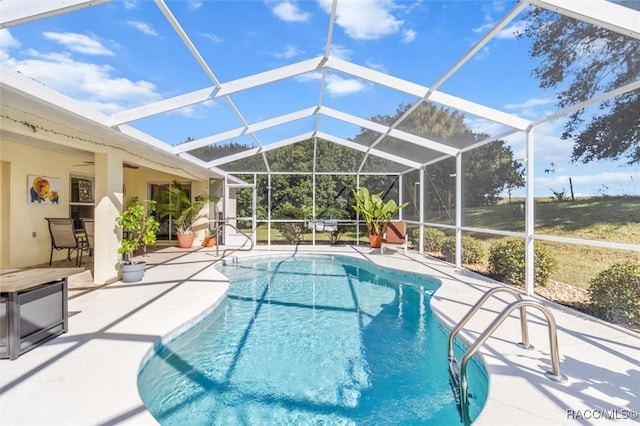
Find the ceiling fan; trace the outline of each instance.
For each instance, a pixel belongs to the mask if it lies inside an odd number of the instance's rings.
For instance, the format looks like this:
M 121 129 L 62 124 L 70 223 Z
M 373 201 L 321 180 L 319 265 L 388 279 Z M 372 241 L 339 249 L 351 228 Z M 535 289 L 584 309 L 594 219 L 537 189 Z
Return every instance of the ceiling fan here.
M 74 167 L 91 166 L 95 165 L 95 162 L 93 161 L 84 161 L 83 164 L 75 164 Z M 124 168 L 137 169 L 140 167 L 129 163 L 123 162 L 123 166 Z

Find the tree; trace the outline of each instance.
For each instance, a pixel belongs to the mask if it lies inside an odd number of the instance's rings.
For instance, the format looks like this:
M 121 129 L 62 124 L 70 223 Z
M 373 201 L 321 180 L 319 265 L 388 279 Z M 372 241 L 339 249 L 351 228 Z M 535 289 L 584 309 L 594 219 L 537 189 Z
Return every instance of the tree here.
M 463 205 L 468 207 L 475 206 L 496 204 L 499 200 L 498 195 L 504 190 L 510 190 L 524 186 L 524 167 L 513 159 L 513 153 L 510 147 L 506 146 L 503 141 L 497 141 L 482 146 L 464 154 L 462 161 L 463 193 Z M 478 139 L 484 139 L 481 135 Z
M 513 153 L 504 141 L 495 141 L 475 149 L 463 155 L 463 197 L 465 206 L 493 205 L 499 201 L 499 194 L 504 190 L 510 190 L 524 186 L 524 171 L 522 166 L 513 159 Z M 459 147 L 465 147 L 488 138 L 488 135 L 475 133 L 466 126 L 463 114 L 429 103 L 424 103 L 416 109 L 400 124 L 402 130 L 433 140 Z M 456 170 L 454 158 L 447 158 L 426 167 L 425 195 L 428 210 L 452 209 L 455 196 L 455 176 Z M 424 148 L 411 145 L 401 141 L 390 138 L 384 149 L 391 152 L 413 153 L 412 158 L 422 161 L 428 158 L 435 158 L 443 155 Z M 407 111 L 410 106 L 405 104 L 399 106 L 394 116 L 374 116 L 373 121 L 388 125 L 394 122 Z M 369 145 L 375 136 L 368 130 L 364 130 L 355 138 L 356 142 Z M 383 190 L 370 184 L 366 184 L 376 192 Z
M 313 178 L 309 172 L 316 172 L 315 218 L 355 219 L 356 212 L 349 207 L 355 203 L 351 190 L 356 188 L 356 175 L 343 172 L 355 173 L 364 162 L 363 173 L 373 170 L 377 174 L 360 176 L 360 186 L 381 194 L 384 201 L 399 199 L 399 178 L 395 175 L 385 175 L 385 171 L 406 170 L 406 166 L 370 154 L 366 159 L 364 153 L 332 142 L 319 139 L 310 139 L 269 151 L 264 154 L 272 172 L 270 185 L 272 217 L 277 218 L 282 212 L 282 205 L 302 210 L 304 218 L 313 218 Z M 504 189 L 513 189 L 524 185 L 522 166 L 513 160 L 513 153 L 504 141 L 495 141 L 463 155 L 463 174 L 469 176 L 464 182 L 465 206 L 496 204 L 498 196 Z M 425 102 L 403 121 L 401 130 L 462 148 L 486 139 L 487 135 L 474 133 L 465 125 L 463 114 Z M 456 180 L 451 177 L 455 170 L 455 159 L 448 158 L 427 167 L 428 180 L 426 193 L 428 209 L 451 208 Z M 376 148 L 383 152 L 400 153 L 419 162 L 442 157 L 441 153 L 387 136 Z M 247 182 L 254 182 L 254 174 L 244 174 L 264 166 L 262 153 L 219 166 L 224 170 L 239 171 L 235 176 Z M 190 152 L 207 161 L 251 148 L 234 142 L 197 148 Z M 258 173 L 255 177 L 257 213 L 258 220 L 267 219 L 268 176 Z M 237 194 L 237 216 L 251 217 L 252 195 L 250 191 L 238 189 Z M 368 129 L 362 129 L 352 142 L 369 147 L 381 135 Z M 375 116 L 371 120 L 388 125 L 394 123 L 411 106 L 400 105 L 393 116 Z
M 562 15 L 536 7 L 529 12 L 527 26 L 519 36 L 534 39 L 529 55 L 541 59 L 541 63 L 533 70 L 533 75 L 539 79 L 541 88 L 559 89 L 557 96 L 559 107 L 564 108 L 587 100 L 596 95 L 638 80 L 640 73 L 640 42 L 633 38 Z M 574 141 L 572 161 L 586 163 L 600 159 L 627 159 L 628 164 L 640 163 L 640 90 L 635 90 L 602 102 L 599 106 L 601 113 L 590 116 L 583 110 L 579 110 L 568 116 L 562 138 Z M 617 0 L 618 4 L 640 11 L 640 3 L 636 0 Z

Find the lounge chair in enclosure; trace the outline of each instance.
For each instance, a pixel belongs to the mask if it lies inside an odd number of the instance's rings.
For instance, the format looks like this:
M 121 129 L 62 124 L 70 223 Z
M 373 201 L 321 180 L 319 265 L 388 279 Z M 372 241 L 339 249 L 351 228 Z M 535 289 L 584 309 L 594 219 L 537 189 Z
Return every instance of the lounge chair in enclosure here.
M 80 267 L 82 259 L 82 253 L 85 243 L 84 241 L 78 238 L 74 229 L 73 220 L 70 218 L 46 218 L 49 224 L 49 228 L 51 239 L 51 248 L 49 264 L 51 266 L 52 262 L 53 250 L 68 250 L 67 260 L 71 261 L 71 252 L 75 250 L 76 252 L 76 266 Z
M 84 233 L 83 237 L 84 239 L 84 244 L 83 249 L 88 252 L 89 256 L 93 256 L 94 243 L 95 231 L 95 224 L 94 219 L 81 219 L 83 229 Z
M 381 249 L 381 253 L 384 253 L 385 248 L 392 247 L 399 247 L 403 248 L 405 256 L 407 253 L 408 243 L 406 222 L 402 221 L 391 221 L 388 225 L 382 242 Z

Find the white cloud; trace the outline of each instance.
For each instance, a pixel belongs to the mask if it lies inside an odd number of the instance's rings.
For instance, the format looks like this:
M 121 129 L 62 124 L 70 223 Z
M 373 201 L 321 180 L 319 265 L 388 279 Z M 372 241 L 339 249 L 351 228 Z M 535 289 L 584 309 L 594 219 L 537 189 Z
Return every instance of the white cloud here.
M 169 114 L 175 114 L 186 117 L 195 118 L 203 118 L 207 117 L 208 111 L 217 104 L 213 99 L 208 101 L 175 110 L 170 112 Z
M 150 25 L 144 22 L 140 21 L 126 21 L 127 25 L 136 29 L 144 34 L 152 36 L 157 36 L 158 34 Z
M 551 189 L 558 191 L 566 190 L 567 196 L 569 192 L 569 178 L 571 178 L 576 196 L 585 195 L 597 195 L 603 191 L 611 195 L 623 194 L 634 195 L 640 195 L 640 169 L 637 165 L 631 167 L 615 162 L 593 162 L 588 164 L 574 163 L 570 161 L 573 145 L 571 141 L 562 140 L 560 136 L 563 125 L 562 119 L 541 124 L 535 127 L 533 135 L 534 147 L 534 157 L 532 165 L 535 175 L 534 186 L 535 196 L 553 196 Z M 515 159 L 523 159 L 526 155 L 526 135 L 522 131 L 506 138 L 507 145 L 512 149 Z M 512 194 L 516 196 L 524 195 L 524 188 Z
M 0 52 L 10 50 L 8 49 L 19 47 L 21 42 L 14 38 L 8 29 L 0 29 Z
M 326 93 L 330 96 L 335 97 L 339 97 L 355 93 L 366 91 L 368 87 L 364 81 L 356 79 L 346 79 L 334 74 L 327 75 L 325 80 L 326 86 Z M 300 82 L 321 80 L 322 76 L 322 72 L 317 71 L 309 73 L 301 75 L 295 78 Z
M 552 162 L 558 165 L 556 169 L 558 173 L 562 172 L 562 165 L 570 163 L 572 148 L 572 141 L 562 140 L 560 136 L 562 132 L 563 123 L 558 121 L 551 121 L 540 124 L 533 129 L 534 157 L 534 165 L 537 174 L 542 173 Z M 512 149 L 514 153 L 514 158 L 526 158 L 526 133 L 520 132 L 506 138 L 507 143 Z
M 304 22 L 308 21 L 310 17 L 310 13 L 303 12 L 299 9 L 297 5 L 290 1 L 285 1 L 272 5 L 272 12 L 280 19 L 287 22 Z
M 513 22 L 509 25 L 496 34 L 496 39 L 516 39 L 517 35 L 518 34 L 523 32 L 527 25 L 526 21 L 522 20 L 517 22 Z
M 404 31 L 403 30 L 403 35 L 402 42 L 405 43 L 410 43 L 414 41 L 416 37 L 417 34 L 416 31 L 409 29 Z
M 529 118 L 530 119 L 537 119 L 545 116 L 551 113 L 552 110 L 545 107 L 554 105 L 554 98 L 532 98 L 518 104 L 506 104 L 505 109 L 513 111 L 520 116 Z
M 123 3 L 125 9 L 132 10 L 130 9 L 135 9 L 137 6 L 136 1 L 130 0 L 125 0 Z
M 75 33 L 66 33 L 46 32 L 42 34 L 47 39 L 55 41 L 72 51 L 89 55 L 101 55 L 114 56 L 113 52 L 103 45 L 100 41 L 83 34 Z
M 29 57 L 25 59 L 8 58 L 1 61 L 4 65 L 29 77 L 42 82 L 53 89 L 93 106 L 103 112 L 110 113 L 157 100 L 161 98 L 154 84 L 145 80 L 134 81 L 124 78 L 114 76 L 115 71 L 111 66 L 94 64 L 86 62 L 76 61 L 67 54 L 61 53 L 42 54 L 32 49 L 22 52 Z
M 531 98 L 522 103 L 518 104 L 506 104 L 505 107 L 507 109 L 514 110 L 527 109 L 551 104 L 555 101 L 551 98 Z
M 482 7 L 484 12 L 483 21 L 481 25 L 472 29 L 472 32 L 476 34 L 483 35 L 487 33 L 495 27 L 497 23 L 496 19 L 493 18 L 494 14 L 503 15 L 505 8 L 505 3 L 500 1 L 495 1 L 491 3 L 484 3 Z M 515 38 L 516 34 L 515 32 L 522 28 L 525 23 L 522 21 L 511 25 L 499 32 L 495 37 L 497 39 L 511 39 Z
M 372 62 L 370 59 L 366 60 L 366 66 L 377 71 L 383 72 L 384 73 L 388 73 L 388 71 L 386 67 L 383 63 Z
M 507 6 L 504 1 L 494 1 L 492 4 L 492 6 L 493 10 L 499 13 L 501 13 L 505 11 Z
M 483 34 L 487 32 L 495 26 L 495 22 L 489 22 L 485 23 L 479 27 L 473 28 L 472 31 L 477 34 Z
M 490 50 L 489 46 L 486 45 L 480 49 L 473 57 L 474 60 L 482 60 L 489 56 L 490 52 Z
M 496 24 L 496 20 L 493 18 L 493 14 L 497 13 L 501 15 L 504 9 L 504 6 L 502 2 L 494 2 L 490 3 L 486 2 L 482 4 L 482 9 L 484 13 L 483 19 L 484 23 L 480 26 L 472 29 L 473 32 L 477 34 L 483 34 L 487 32 L 493 28 Z
M 364 81 L 355 79 L 345 79 L 336 75 L 328 75 L 326 79 L 326 88 L 327 92 L 330 96 L 337 97 L 343 96 L 351 94 L 365 91 L 367 88 Z
M 330 48 L 330 56 L 340 59 L 345 60 L 350 60 L 352 54 L 352 50 L 342 45 L 334 44 L 332 44 Z
M 466 126 L 474 132 L 477 133 L 481 133 L 489 135 L 496 135 L 504 132 L 507 128 L 505 125 L 488 120 L 473 116 L 466 116 L 464 120 Z
M 303 52 L 295 47 L 294 45 L 290 44 L 288 45 L 287 45 L 284 51 L 275 53 L 274 56 L 278 58 L 291 58 L 297 56 Z
M 202 1 L 198 0 L 191 0 L 189 3 L 189 9 L 192 10 L 196 10 L 202 7 L 203 4 Z
M 224 41 L 222 37 L 218 37 L 220 36 L 214 34 L 200 33 L 199 35 L 212 41 L 215 43 L 220 43 Z
M 362 0 L 360 1 L 346 1 L 338 3 L 338 7 L 336 13 L 336 24 L 344 29 L 345 32 L 351 37 L 358 40 L 374 40 L 379 39 L 385 36 L 399 32 L 404 22 L 394 17 L 392 11 L 397 7 L 393 0 Z M 318 0 L 319 5 L 329 14 L 331 10 L 331 0 Z

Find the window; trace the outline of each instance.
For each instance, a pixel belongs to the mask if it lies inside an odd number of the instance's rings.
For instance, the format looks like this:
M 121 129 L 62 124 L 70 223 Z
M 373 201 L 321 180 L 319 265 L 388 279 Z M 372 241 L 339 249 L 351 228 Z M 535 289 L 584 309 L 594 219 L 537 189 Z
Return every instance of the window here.
M 81 218 L 91 219 L 94 218 L 94 181 L 93 177 L 79 176 L 70 176 L 70 200 L 69 204 L 70 216 L 74 222 L 74 228 L 78 230 L 82 228 Z

